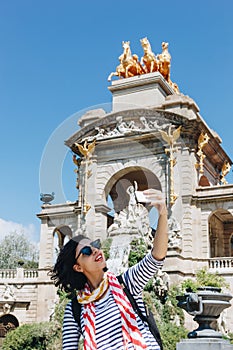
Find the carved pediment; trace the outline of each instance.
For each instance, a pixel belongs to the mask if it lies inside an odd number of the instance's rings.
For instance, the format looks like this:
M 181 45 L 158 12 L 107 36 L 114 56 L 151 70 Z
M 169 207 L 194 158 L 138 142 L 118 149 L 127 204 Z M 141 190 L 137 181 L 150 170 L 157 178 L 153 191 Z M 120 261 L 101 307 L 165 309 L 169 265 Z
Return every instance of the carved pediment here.
M 178 126 L 183 123 L 183 117 L 177 115 L 172 113 L 161 110 L 149 109 L 137 109 L 133 110 L 128 110 L 116 113 L 111 113 L 93 123 L 88 124 L 68 139 L 65 144 L 75 152 L 74 143 L 82 143 L 86 141 L 91 142 L 95 140 L 99 142 L 103 140 L 107 140 L 136 135 L 142 135 L 159 132 L 159 130 L 167 129 L 172 124 Z

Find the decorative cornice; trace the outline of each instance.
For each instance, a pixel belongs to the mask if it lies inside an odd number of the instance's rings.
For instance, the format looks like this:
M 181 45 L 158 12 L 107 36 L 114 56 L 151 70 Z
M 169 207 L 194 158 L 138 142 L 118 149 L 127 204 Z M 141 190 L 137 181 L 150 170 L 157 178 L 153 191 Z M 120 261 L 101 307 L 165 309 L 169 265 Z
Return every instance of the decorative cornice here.
M 233 199 L 233 184 L 228 184 L 228 185 L 205 187 L 198 187 L 195 194 L 192 198 L 193 200 L 201 202 L 212 202 L 217 200 L 218 201 L 232 201 Z
M 111 207 L 110 209 L 107 205 L 103 204 L 98 204 L 96 205 L 95 206 L 95 211 L 98 212 L 105 214 L 106 214 L 111 211 Z
M 42 212 L 37 214 L 36 214 L 38 218 L 42 219 L 47 218 L 57 217 L 68 216 L 73 216 L 76 212 L 78 207 L 77 202 L 68 202 L 70 203 L 57 204 L 53 204 L 49 205 L 49 204 L 42 205 Z

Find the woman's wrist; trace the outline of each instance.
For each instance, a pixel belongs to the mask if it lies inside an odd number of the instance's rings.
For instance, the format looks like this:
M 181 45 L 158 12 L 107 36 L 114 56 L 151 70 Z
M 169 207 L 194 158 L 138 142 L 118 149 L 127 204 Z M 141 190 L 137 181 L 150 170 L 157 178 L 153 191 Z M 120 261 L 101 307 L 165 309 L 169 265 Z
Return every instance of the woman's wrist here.
M 157 211 L 159 211 L 159 215 L 161 216 L 166 215 L 167 217 L 168 211 L 166 205 L 165 205 L 161 208 L 159 208 L 161 209 Z

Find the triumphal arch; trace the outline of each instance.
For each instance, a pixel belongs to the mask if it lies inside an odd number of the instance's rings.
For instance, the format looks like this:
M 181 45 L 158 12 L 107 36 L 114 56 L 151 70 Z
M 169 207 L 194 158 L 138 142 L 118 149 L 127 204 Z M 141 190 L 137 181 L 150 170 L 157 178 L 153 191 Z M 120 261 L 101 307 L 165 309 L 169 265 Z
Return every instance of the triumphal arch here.
M 182 88 L 171 80 L 170 68 L 171 58 L 168 49 L 168 43 L 162 43 L 162 53 L 154 55 L 147 38 L 143 38 L 141 42 L 144 54 L 141 60 L 130 52 L 130 42 L 123 42 L 123 52 L 119 59 L 119 64 L 109 76 L 109 90 L 112 95 L 112 109 L 110 113 L 101 108 L 87 112 L 79 120 L 79 128 L 65 141 L 65 145 L 72 151 L 74 166 L 76 173 L 77 201 L 57 204 L 44 204 L 38 216 L 41 221 L 41 227 L 39 277 L 45 281 L 38 286 L 37 299 L 39 308 L 46 304 L 48 312 L 43 314 L 48 318 L 55 292 L 44 271 L 53 263 L 54 238 L 58 237 L 59 248 L 68 239 L 80 232 L 84 232 L 92 238 L 112 239 L 114 255 L 109 260 L 109 265 L 113 270 L 120 261 L 123 267 L 127 264 L 127 254 L 130 241 L 139 234 L 146 240 L 156 229 L 156 217 L 146 203 L 140 203 L 135 196 L 135 191 L 153 187 L 164 192 L 169 210 L 169 249 L 164 269 L 172 283 L 180 282 L 184 277 L 194 277 L 197 270 L 205 266 L 211 271 L 217 271 L 227 279 L 233 290 L 233 185 L 227 183 L 227 175 L 230 170 L 232 161 L 222 147 L 220 136 L 206 124 L 195 101 L 182 93 Z M 228 325 L 232 328 L 231 307 L 226 315 Z

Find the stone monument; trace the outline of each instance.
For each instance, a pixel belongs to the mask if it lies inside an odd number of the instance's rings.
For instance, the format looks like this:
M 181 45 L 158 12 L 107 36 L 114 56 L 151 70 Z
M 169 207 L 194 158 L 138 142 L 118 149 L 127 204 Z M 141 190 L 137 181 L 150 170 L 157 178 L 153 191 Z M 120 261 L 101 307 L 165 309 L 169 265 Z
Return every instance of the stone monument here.
M 170 283 L 178 283 L 187 277 L 194 277 L 197 270 L 204 267 L 213 272 L 217 271 L 225 277 L 233 290 L 233 185 L 227 183 L 227 175 L 232 165 L 232 161 L 221 145 L 221 138 L 207 124 L 201 115 L 197 104 L 192 98 L 182 93 L 182 88 L 171 80 L 171 56 L 168 50 L 168 43 L 163 42 L 161 53 L 154 53 L 147 38 L 141 38 L 143 54 L 140 60 L 136 54 L 131 53 L 130 42 L 123 42 L 123 52 L 120 56 L 118 66 L 109 76 L 109 90 L 112 96 L 112 109 L 110 113 L 100 109 L 89 111 L 79 119 L 79 129 L 65 141 L 65 145 L 71 150 L 76 174 L 77 199 L 64 203 L 51 203 L 51 198 L 43 194 L 41 212 L 37 215 L 41 222 L 39 270 L 1 271 L 0 295 L 4 294 L 5 282 L 13 289 L 15 301 L 12 297 L 0 299 L 0 324 L 11 316 L 15 325 L 48 320 L 53 311 L 56 298 L 56 290 L 48 275 L 49 268 L 53 265 L 55 256 L 54 245 L 58 251 L 68 240 L 81 231 L 87 232 L 91 238 L 113 238 L 112 254 L 111 259 L 123 259 L 123 268 L 128 251 L 126 247 L 134 235 L 138 235 L 138 224 L 145 239 L 149 239 L 151 225 L 146 218 L 151 209 L 145 204 L 135 202 L 131 190 L 136 184 L 139 191 L 151 187 L 164 191 L 169 211 L 169 247 L 164 269 Z M 232 305 L 226 311 L 225 317 L 229 330 L 233 329 Z M 186 327 L 193 329 L 193 324 L 186 318 Z M 206 343 L 202 348 L 207 350 Z M 120 243 L 125 243 L 118 249 Z M 163 288 L 168 288 L 165 282 Z

